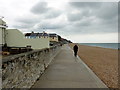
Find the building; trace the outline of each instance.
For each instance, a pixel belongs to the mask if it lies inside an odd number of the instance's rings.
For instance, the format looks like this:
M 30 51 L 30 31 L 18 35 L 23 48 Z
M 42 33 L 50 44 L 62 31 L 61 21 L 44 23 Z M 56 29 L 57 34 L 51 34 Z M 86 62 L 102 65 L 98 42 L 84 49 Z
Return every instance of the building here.
M 34 33 L 33 31 L 30 33 L 26 33 L 25 36 L 27 38 L 49 38 L 49 34 L 47 34 L 44 30 L 43 33 Z
M 10 49 L 13 50 L 10 48 L 18 48 L 18 49 L 31 47 L 31 49 L 38 49 L 49 48 L 51 46 L 57 45 L 61 43 L 62 41 L 61 37 L 58 35 L 54 33 L 48 34 L 47 33 L 43 31 L 43 33 L 34 33 L 33 31 L 30 33 L 23 34 L 23 33 L 19 31 L 21 30 L 15 29 L 6 29 L 7 27 L 6 22 L 4 22 L 1 18 L 0 20 L 0 35 L 1 33 L 0 38 L 0 44 L 3 48 L 3 52 L 4 50 L 6 51 Z
M 4 22 L 1 18 L 0 20 L 0 46 L 4 46 L 6 42 L 6 38 L 5 40 L 6 37 L 5 32 L 7 27 L 6 22 Z
M 50 41 L 57 42 L 58 42 L 58 35 L 54 33 L 53 34 L 49 34 L 50 40 Z
M 28 33 L 24 35 L 23 33 L 16 29 L 7 29 L 6 32 L 6 38 L 7 46 L 10 47 L 20 47 L 18 48 L 24 47 L 28 47 L 28 46 L 32 48 L 33 49 L 38 49 L 49 48 L 49 38 L 39 38 L 37 35 L 39 34 L 37 33 L 28 34 Z M 29 35 L 31 36 L 28 36 Z
M 58 35 L 54 33 L 52 34 L 47 34 L 44 30 L 43 33 L 34 33 L 33 31 L 30 33 L 26 33 L 25 36 L 27 38 L 48 38 L 49 36 L 49 41 L 59 42 L 58 41 Z
M 40 36 L 38 37 L 34 37 L 37 36 L 35 33 L 32 33 L 30 36 L 30 38 L 26 37 L 30 35 L 27 34 L 26 36 L 21 32 L 17 29 L 6 29 L 7 27 L 6 22 L 4 22 L 1 18 L 0 20 L 0 44 L 3 49 L 4 52 L 4 50 L 7 51 L 6 49 L 9 48 L 24 48 L 31 47 L 33 49 L 38 49 L 49 48 L 49 37 L 45 35 L 47 34 L 43 35 L 47 37 L 44 38 L 41 38 L 41 34 L 40 33 L 36 33 Z
M 53 46 L 59 43 L 59 36 L 57 34 L 53 33 L 51 33 L 49 34 L 44 31 L 42 32 L 44 33 L 34 33 L 33 31 L 30 33 L 26 33 L 25 36 L 27 38 L 49 38 L 49 40 L 50 44 L 49 42 L 50 46 Z

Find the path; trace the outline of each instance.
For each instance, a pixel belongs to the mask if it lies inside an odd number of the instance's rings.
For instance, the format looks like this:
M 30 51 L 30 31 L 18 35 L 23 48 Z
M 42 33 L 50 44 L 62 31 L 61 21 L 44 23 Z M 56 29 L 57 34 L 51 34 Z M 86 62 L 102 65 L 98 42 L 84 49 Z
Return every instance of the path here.
M 66 46 L 63 46 L 60 52 L 54 59 L 48 68 L 45 72 L 40 78 L 34 85 L 32 88 L 107 88 L 105 84 L 88 68 L 82 61 L 79 57 L 75 58 L 73 55 L 72 51 L 68 45 L 64 45 Z

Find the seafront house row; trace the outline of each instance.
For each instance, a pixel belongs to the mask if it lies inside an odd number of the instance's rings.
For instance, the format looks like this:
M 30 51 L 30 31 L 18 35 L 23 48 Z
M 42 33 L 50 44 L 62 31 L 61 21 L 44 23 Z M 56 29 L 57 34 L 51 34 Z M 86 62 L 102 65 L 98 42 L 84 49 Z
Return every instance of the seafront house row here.
M 35 33 L 32 31 L 31 33 L 27 33 L 23 34 L 20 30 L 16 29 L 7 29 L 7 27 L 6 22 L 1 19 L 0 20 L 0 35 L 1 33 L 0 38 L 0 47 L 2 47 L 2 51 L 1 52 L 3 51 L 8 52 L 12 52 L 10 53 L 15 54 L 25 52 L 31 50 L 40 49 L 47 48 L 51 48 L 49 47 L 54 46 L 60 44 L 67 43 L 68 41 L 55 33 L 51 33 L 49 34 L 44 31 L 41 33 Z
M 60 36 L 54 33 L 49 33 L 49 34 L 44 31 L 42 32 L 44 33 L 34 33 L 33 31 L 30 33 L 26 33 L 25 36 L 27 38 L 49 38 L 49 45 L 51 46 L 55 45 L 60 42 L 61 38 Z

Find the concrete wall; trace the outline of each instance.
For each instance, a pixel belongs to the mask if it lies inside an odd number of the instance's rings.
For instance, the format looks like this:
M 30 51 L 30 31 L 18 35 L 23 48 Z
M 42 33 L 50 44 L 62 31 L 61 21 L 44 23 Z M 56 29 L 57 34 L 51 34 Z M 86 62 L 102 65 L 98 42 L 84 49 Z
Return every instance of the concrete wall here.
M 2 88 L 30 88 L 43 73 L 50 63 L 60 50 L 60 46 L 55 46 L 57 47 L 52 47 L 48 49 L 45 49 L 33 51 L 29 52 L 16 55 L 7 57 L 5 58 L 3 58 L 2 67 Z
M 6 33 L 7 36 L 6 37 L 7 45 L 10 47 L 26 47 L 26 44 L 24 43 L 26 43 L 24 39 L 25 39 L 24 36 L 19 30 L 15 29 L 10 29 L 6 30 L 7 35 Z
M 40 49 L 45 48 L 49 48 L 49 38 L 25 38 L 24 34 L 19 31 L 20 30 L 14 29 L 9 29 L 5 32 L 7 32 L 6 39 L 7 45 L 10 47 L 25 47 L 29 45 L 30 46 L 34 49 Z
M 49 48 L 49 39 L 47 38 L 37 38 L 35 39 L 25 39 L 26 43 L 26 45 L 31 45 L 33 49 L 40 49 L 45 48 Z

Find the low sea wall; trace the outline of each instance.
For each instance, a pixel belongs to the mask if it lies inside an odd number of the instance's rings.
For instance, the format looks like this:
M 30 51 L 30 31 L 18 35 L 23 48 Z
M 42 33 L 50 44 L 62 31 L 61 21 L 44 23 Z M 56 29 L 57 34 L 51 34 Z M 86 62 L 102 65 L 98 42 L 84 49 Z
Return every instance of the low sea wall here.
M 55 46 L 53 47 L 40 50 L 36 50 L 24 53 L 11 56 L 6 57 L 2 59 L 2 88 L 30 88 L 43 73 L 50 63 L 60 50 L 60 46 Z

